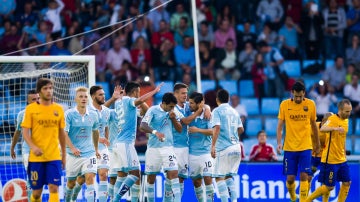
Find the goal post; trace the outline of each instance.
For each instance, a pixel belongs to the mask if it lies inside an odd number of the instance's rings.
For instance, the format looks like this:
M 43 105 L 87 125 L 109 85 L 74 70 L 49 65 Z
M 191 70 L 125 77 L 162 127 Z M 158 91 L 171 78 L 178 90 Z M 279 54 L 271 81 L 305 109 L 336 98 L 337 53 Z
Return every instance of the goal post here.
M 51 78 L 54 82 L 54 101 L 64 106 L 64 110 L 75 105 L 75 89 L 80 86 L 84 86 L 88 88 L 96 84 L 95 77 L 95 56 L 89 55 L 83 56 L 0 56 L 0 201 L 21 201 L 25 199 L 26 195 L 15 193 L 20 191 L 27 192 L 22 185 L 26 179 L 26 175 L 23 164 L 21 146 L 23 140 L 21 136 L 15 147 L 16 158 L 12 159 L 10 150 L 12 138 L 16 128 L 16 119 L 19 112 L 25 109 L 27 102 L 27 94 L 29 90 L 35 90 L 37 79 L 42 77 Z

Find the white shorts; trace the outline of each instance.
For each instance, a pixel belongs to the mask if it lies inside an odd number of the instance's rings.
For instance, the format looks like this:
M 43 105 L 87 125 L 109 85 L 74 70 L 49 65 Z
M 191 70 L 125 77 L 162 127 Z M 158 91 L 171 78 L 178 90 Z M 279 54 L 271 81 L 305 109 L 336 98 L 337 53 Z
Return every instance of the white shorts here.
M 100 169 L 109 169 L 110 167 L 110 161 L 108 148 L 106 148 L 100 151 L 99 152 L 101 156 L 101 158 L 99 159 L 97 159 L 97 168 Z
M 113 147 L 113 152 L 112 167 L 113 170 L 116 171 L 128 172 L 134 170 L 140 170 L 140 164 L 137 153 L 135 147 L 133 143 L 129 144 L 130 143 L 116 143 Z
M 213 177 L 219 177 L 232 176 L 237 175 L 238 170 L 241 160 L 241 149 L 239 144 L 237 144 L 229 147 L 219 152 L 216 152 L 216 157 L 214 162 L 214 166 Z
M 66 177 L 70 179 L 76 179 L 77 176 L 83 175 L 87 173 L 92 173 L 96 174 L 97 172 L 97 162 L 96 157 L 95 155 L 90 157 L 77 157 L 67 154 L 66 157 Z
M 147 148 L 147 150 L 145 156 L 145 173 L 148 174 L 159 174 L 162 167 L 164 171 L 178 170 L 178 165 L 176 157 L 174 151 L 173 147 L 163 147 L 161 148 Z
M 179 148 L 175 148 L 174 146 L 174 150 L 178 164 L 178 176 L 182 178 L 188 178 L 189 176 L 188 172 L 189 158 L 189 148 L 187 147 Z
M 199 156 L 191 155 L 190 153 L 189 158 L 189 166 L 190 176 L 192 179 L 196 179 L 201 178 L 205 176 L 212 176 L 214 164 L 213 166 L 213 158 L 212 158 L 210 153 L 208 154 L 204 154 Z
M 24 153 L 26 154 L 22 154 L 22 158 L 24 167 L 26 172 L 27 172 L 28 165 L 29 161 L 29 153 Z
M 114 157 L 113 158 L 114 154 L 114 151 L 112 150 L 110 151 L 109 152 L 109 158 L 113 160 L 111 161 L 110 162 L 109 175 L 107 176 L 112 177 L 117 177 L 117 175 L 118 175 L 116 170 L 114 170 L 114 159 L 113 161 Z

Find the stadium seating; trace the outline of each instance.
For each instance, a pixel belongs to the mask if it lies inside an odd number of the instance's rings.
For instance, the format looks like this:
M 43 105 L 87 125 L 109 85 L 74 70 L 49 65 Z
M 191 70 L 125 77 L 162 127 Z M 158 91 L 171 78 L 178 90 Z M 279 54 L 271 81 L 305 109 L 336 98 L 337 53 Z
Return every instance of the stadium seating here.
M 259 106 L 258 99 L 256 98 L 241 98 L 241 104 L 244 105 L 244 106 L 247 111 L 248 115 L 257 115 L 261 114 L 259 112 Z
M 203 80 L 201 81 L 202 93 L 205 93 L 206 91 L 215 89 L 216 85 L 215 81 L 213 80 Z
M 277 115 L 279 110 L 280 102 L 279 98 L 263 98 L 261 101 L 261 113 L 264 115 Z
M 160 104 L 162 99 L 163 95 L 168 92 L 173 92 L 173 85 L 174 85 L 172 81 L 163 81 L 163 83 L 164 83 L 159 92 L 154 95 L 154 104 Z M 156 82 L 155 85 L 157 86 L 162 82 Z
M 219 85 L 224 89 L 226 89 L 229 93 L 231 95 L 235 94 L 238 95 L 237 82 L 236 80 L 221 80 L 220 82 L 219 80 Z
M 325 67 L 326 69 L 330 68 L 334 66 L 335 62 L 334 60 L 326 60 L 325 63 Z
M 255 96 L 253 84 L 252 80 L 240 80 L 239 85 L 239 93 L 240 97 L 253 97 Z
M 253 146 L 258 144 L 258 141 L 256 137 L 251 137 L 249 138 L 244 140 L 244 146 L 245 154 L 248 158 L 249 157 L 251 150 Z
M 351 152 L 352 155 L 354 153 L 353 148 L 352 141 L 351 137 L 347 137 L 349 138 L 346 138 L 346 150 Z
M 276 136 L 276 132 L 277 128 L 278 120 L 277 118 L 268 118 L 268 116 L 265 120 L 264 129 L 267 135 L 270 136 Z
M 246 126 L 245 130 L 247 135 L 250 136 L 256 136 L 258 132 L 259 131 L 263 129 L 262 125 L 262 121 L 261 118 L 248 118 L 246 121 Z
M 348 130 L 348 134 L 347 135 L 349 136 L 354 134 L 354 126 L 353 121 L 350 117 L 348 120 L 349 121 Z
M 110 90 L 111 90 L 110 87 L 109 83 L 107 82 L 96 82 L 96 85 L 101 86 L 102 86 L 103 89 L 105 93 L 105 100 L 107 100 L 111 98 L 112 94 Z
M 293 78 L 297 78 L 301 76 L 301 65 L 299 60 L 287 60 L 289 61 L 284 61 L 283 66 L 284 70 L 288 75 L 288 76 Z
M 360 118 L 357 118 L 356 120 L 356 124 L 354 134 L 358 136 L 360 136 Z
M 353 153 L 357 155 L 360 155 L 360 138 L 355 138 L 354 146 L 354 150 Z
M 236 25 L 236 27 L 237 31 L 242 32 L 244 31 L 244 27 L 243 24 L 240 24 Z M 255 33 L 256 33 L 256 28 L 254 24 L 251 24 L 250 27 L 250 32 Z

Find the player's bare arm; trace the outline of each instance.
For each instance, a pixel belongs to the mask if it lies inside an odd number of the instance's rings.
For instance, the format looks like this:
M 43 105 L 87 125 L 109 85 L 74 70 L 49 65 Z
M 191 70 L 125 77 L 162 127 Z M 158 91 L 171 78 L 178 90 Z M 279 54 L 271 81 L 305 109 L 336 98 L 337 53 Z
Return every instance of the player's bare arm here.
M 339 131 L 337 132 L 343 133 L 345 132 L 344 128 L 340 127 L 333 127 L 327 126 L 323 126 L 320 128 L 320 132 L 324 132 Z
M 211 155 L 214 159 L 216 156 L 216 151 L 215 147 L 220 131 L 220 125 L 215 125 L 213 129 L 212 141 L 211 148 Z
M 70 149 L 75 156 L 80 156 L 81 153 L 79 149 L 75 147 L 69 137 L 67 132 L 65 132 L 65 136 L 66 144 Z
M 156 136 L 160 141 L 164 141 L 165 139 L 165 135 L 163 133 L 159 132 L 156 130 L 151 128 L 147 123 L 143 122 L 141 122 L 140 126 L 141 130 L 145 132 L 146 133 L 150 133 Z
M 61 149 L 62 157 L 62 165 L 64 169 L 66 165 L 66 154 L 65 156 L 66 152 L 66 136 L 64 128 L 59 128 L 59 134 L 58 136 Z
M 11 144 L 11 149 L 10 147 L 11 155 L 12 159 L 15 159 L 16 158 L 15 147 L 19 139 L 21 132 L 22 131 L 16 130 L 14 133 Z
M 99 131 L 100 130 L 93 130 L 93 137 L 92 135 L 94 147 L 97 158 L 100 159 L 101 157 L 101 156 L 98 150 L 99 136 L 100 136 Z
M 180 133 L 182 132 L 182 126 L 180 122 L 181 121 L 177 121 L 175 112 L 174 111 L 170 111 L 169 113 L 169 117 L 176 131 Z
M 31 139 L 30 130 L 29 128 L 24 128 L 24 127 L 22 128 L 23 132 L 24 139 L 29 146 L 30 148 L 36 156 L 41 156 L 43 153 L 42 149 L 41 149 L 35 145 Z
M 282 146 L 282 132 L 284 124 L 284 120 L 278 119 L 277 132 L 277 153 L 280 154 L 281 154 Z
M 196 117 L 200 116 L 203 111 L 203 107 L 199 106 L 198 110 L 197 110 L 189 116 L 185 117 L 180 120 L 181 122 L 182 123 L 186 125 L 189 125 L 192 121 L 196 119 Z
M 148 93 L 147 93 L 140 97 L 136 99 L 134 103 L 136 107 L 137 106 L 138 106 L 143 103 L 148 99 L 154 95 L 158 92 L 159 92 L 164 83 L 163 82 L 161 83 L 153 90 Z
M 120 85 L 116 85 L 118 86 L 115 86 L 114 91 L 111 98 L 104 103 L 103 105 L 107 107 L 109 107 L 117 100 L 122 98 L 124 91 Z
M 195 126 L 190 126 L 192 127 L 189 127 L 188 131 L 190 135 L 194 133 L 200 133 L 207 136 L 212 136 L 213 134 L 213 129 L 209 128 L 211 129 L 205 129 L 199 128 Z
M 320 141 L 317 127 L 316 122 L 315 120 L 312 120 L 310 121 L 311 125 L 313 134 L 315 139 L 316 145 L 313 145 L 313 149 L 315 152 L 315 154 L 319 154 L 320 152 Z

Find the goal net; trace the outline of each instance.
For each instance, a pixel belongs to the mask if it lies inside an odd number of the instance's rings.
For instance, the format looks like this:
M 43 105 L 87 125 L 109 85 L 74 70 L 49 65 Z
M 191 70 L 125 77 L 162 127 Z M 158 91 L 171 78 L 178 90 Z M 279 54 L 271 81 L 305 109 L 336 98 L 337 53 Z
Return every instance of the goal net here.
M 64 110 L 74 106 L 75 89 L 80 86 L 90 87 L 95 84 L 95 56 L 0 56 L 0 174 L 0 201 L 23 201 L 23 199 L 27 199 L 25 186 L 26 174 L 22 161 L 22 156 L 21 145 L 23 140 L 21 136 L 15 147 L 16 158 L 12 160 L 10 151 L 12 138 L 15 131 L 17 115 L 21 111 L 26 108 L 28 91 L 35 90 L 37 79 L 41 77 L 51 78 L 54 82 L 54 101 L 64 106 Z

